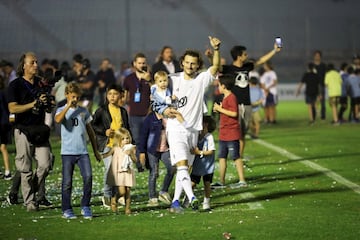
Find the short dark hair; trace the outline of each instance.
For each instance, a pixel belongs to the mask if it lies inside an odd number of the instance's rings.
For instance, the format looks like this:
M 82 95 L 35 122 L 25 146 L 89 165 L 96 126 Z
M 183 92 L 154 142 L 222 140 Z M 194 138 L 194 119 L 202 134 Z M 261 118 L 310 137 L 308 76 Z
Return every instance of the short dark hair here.
M 233 47 L 230 51 L 231 56 L 234 61 L 238 58 L 237 57 L 242 55 L 244 51 L 246 51 L 247 50 L 245 46 L 237 45 Z
M 203 118 L 203 123 L 207 124 L 207 126 L 208 132 L 212 133 L 216 128 L 216 122 L 212 117 L 208 115 L 204 115 Z
M 136 53 L 134 56 L 133 61 L 134 63 L 137 59 L 138 58 L 146 58 L 146 57 L 144 53 L 138 52 L 140 53 Z
M 78 62 L 76 63 L 81 63 L 83 59 L 83 58 L 82 54 L 78 53 L 73 56 L 73 61 Z
M 227 90 L 230 90 L 234 87 L 235 83 L 235 76 L 232 74 L 225 74 L 219 77 L 219 83 L 223 85 L 224 85 Z

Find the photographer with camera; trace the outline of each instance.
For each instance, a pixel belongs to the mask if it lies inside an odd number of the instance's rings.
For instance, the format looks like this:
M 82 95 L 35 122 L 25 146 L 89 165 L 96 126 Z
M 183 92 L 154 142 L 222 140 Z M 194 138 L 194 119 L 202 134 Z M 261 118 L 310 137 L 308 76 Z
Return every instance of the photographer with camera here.
M 49 94 L 47 87 L 42 83 L 42 79 L 36 76 L 38 71 L 38 67 L 36 55 L 30 51 L 21 56 L 17 70 L 18 78 L 11 82 L 8 89 L 8 105 L 10 113 L 15 114 L 14 134 L 16 149 L 15 165 L 17 170 L 21 173 L 21 187 L 23 199 L 28 211 L 37 211 L 39 205 L 52 206 L 45 197 L 45 180 L 49 172 L 51 165 L 51 159 L 49 138 L 50 134 L 50 128 L 44 124 L 45 116 L 46 111 L 51 111 L 54 105 L 53 100 L 53 96 Z M 33 157 L 36 161 L 36 172 L 32 171 L 32 161 Z

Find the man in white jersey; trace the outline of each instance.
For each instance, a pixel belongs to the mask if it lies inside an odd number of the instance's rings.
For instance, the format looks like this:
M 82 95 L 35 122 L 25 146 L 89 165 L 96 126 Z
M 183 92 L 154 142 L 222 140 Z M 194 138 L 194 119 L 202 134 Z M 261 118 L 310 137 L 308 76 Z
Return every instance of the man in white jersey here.
M 170 151 L 172 164 L 176 165 L 177 171 L 175 185 L 175 191 L 170 211 L 178 213 L 183 211 L 179 202 L 183 189 L 187 197 L 190 201 L 191 206 L 194 210 L 198 209 L 198 201 L 193 192 L 188 168 L 192 165 L 195 155 L 191 152 L 197 145 L 199 131 L 201 131 L 202 127 L 204 96 L 205 90 L 209 84 L 213 81 L 220 65 L 220 58 L 219 49 L 221 41 L 219 39 L 209 36 L 209 40 L 211 45 L 214 50 L 213 65 L 206 71 L 199 73 L 198 70 L 201 69 L 203 62 L 199 52 L 191 50 L 187 50 L 180 59 L 180 62 L 183 72 L 169 75 L 172 81 L 172 93 L 177 97 L 178 101 L 176 105 L 176 109 L 168 106 L 155 108 L 156 111 L 168 117 L 167 126 L 166 130 Z

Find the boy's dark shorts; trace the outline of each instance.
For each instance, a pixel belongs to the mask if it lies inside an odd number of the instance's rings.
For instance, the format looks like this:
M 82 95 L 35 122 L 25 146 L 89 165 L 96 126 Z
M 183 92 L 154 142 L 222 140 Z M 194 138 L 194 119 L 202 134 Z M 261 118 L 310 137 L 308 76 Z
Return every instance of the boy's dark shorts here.
M 213 173 L 209 174 L 202 176 L 204 182 L 208 182 L 212 183 L 213 177 Z M 201 176 L 199 176 L 191 174 L 191 181 L 197 184 L 199 184 L 201 179 Z
M 227 159 L 229 153 L 229 159 L 235 160 L 240 158 L 240 152 L 239 154 L 240 146 L 239 140 L 229 141 L 225 141 L 219 140 L 219 147 L 218 158 L 223 158 Z
M 312 104 L 316 103 L 317 97 L 316 95 L 305 95 L 305 100 L 306 104 Z

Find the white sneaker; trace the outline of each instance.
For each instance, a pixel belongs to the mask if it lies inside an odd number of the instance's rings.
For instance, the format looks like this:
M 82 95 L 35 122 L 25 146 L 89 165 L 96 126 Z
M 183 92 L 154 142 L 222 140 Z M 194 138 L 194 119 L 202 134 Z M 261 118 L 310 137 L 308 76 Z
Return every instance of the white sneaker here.
M 209 211 L 210 209 L 211 211 L 210 203 L 211 202 L 203 202 L 203 207 L 202 205 L 203 210 Z
M 164 192 L 160 192 L 159 195 L 158 199 L 160 199 L 158 200 L 166 204 L 170 205 L 172 200 L 169 194 L 170 193 Z
M 156 198 L 153 198 L 149 199 L 147 206 L 150 207 L 152 207 L 159 206 L 158 199 Z
M 231 189 L 240 188 L 244 188 L 248 187 L 247 183 L 243 181 L 239 181 L 238 183 L 231 184 L 230 187 Z

